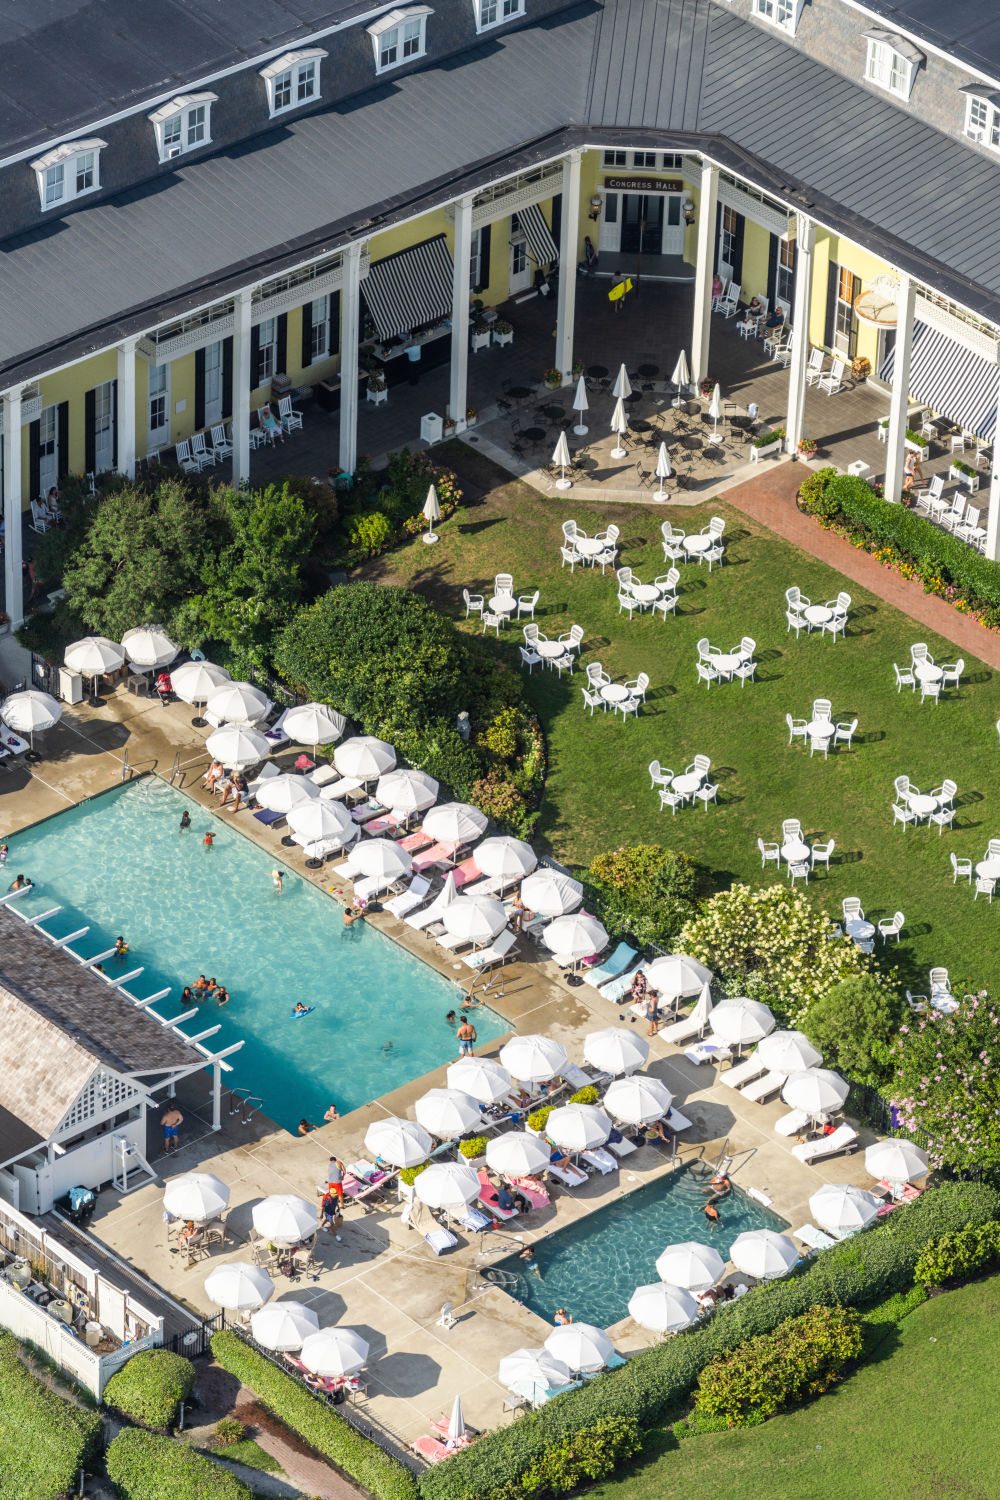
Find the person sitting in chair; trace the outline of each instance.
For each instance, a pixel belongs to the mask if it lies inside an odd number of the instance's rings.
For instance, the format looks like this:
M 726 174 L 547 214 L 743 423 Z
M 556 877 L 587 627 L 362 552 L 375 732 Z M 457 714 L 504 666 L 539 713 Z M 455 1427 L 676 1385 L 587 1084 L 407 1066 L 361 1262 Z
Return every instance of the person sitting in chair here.
M 784 326 L 784 309 L 777 304 L 764 323 L 764 328 L 772 332 Z

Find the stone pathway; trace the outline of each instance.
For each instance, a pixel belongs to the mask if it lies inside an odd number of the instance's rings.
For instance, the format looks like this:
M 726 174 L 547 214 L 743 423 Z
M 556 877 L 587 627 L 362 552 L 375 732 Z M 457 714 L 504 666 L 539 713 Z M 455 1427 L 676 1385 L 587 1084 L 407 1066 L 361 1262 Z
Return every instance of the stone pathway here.
M 879 565 L 870 555 L 852 546 L 847 540 L 823 529 L 816 520 L 798 510 L 794 498 L 806 471 L 802 464 L 787 462 L 768 466 L 765 472 L 725 493 L 726 502 L 811 555 L 837 569 L 843 575 L 958 647 L 994 668 L 1000 668 L 1000 637 L 961 613 L 943 599 L 924 592 L 920 584 Z

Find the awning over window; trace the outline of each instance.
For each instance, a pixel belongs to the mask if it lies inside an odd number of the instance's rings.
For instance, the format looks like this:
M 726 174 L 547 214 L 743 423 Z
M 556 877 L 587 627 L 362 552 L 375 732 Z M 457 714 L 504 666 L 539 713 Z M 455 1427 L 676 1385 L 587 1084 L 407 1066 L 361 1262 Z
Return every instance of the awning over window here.
M 442 234 L 372 263 L 368 275 L 361 285 L 361 293 L 379 339 L 385 340 L 450 315 L 452 308 L 453 284 L 453 260 Z
M 954 341 L 946 334 L 915 320 L 908 395 L 913 399 L 923 403 L 965 430 L 985 439 L 993 439 L 996 420 L 998 393 L 1000 389 L 1000 367 Z M 888 383 L 893 377 L 895 353 L 893 348 L 878 371 L 880 379 Z
M 519 210 L 517 214 L 518 222 L 526 240 L 531 257 L 541 267 L 558 261 L 558 250 L 548 225 L 539 206 L 536 204 Z

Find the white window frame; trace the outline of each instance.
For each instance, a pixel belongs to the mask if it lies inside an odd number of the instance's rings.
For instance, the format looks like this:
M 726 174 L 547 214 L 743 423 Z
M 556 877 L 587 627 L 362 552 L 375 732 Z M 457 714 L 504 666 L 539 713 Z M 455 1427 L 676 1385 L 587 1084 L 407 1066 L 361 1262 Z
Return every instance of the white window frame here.
M 659 157 L 657 152 L 635 150 L 632 154 L 632 166 L 637 169 L 656 170 L 659 164 Z
M 326 293 L 311 301 L 311 351 L 310 366 L 330 358 L 331 330 L 331 293 Z M 324 308 L 324 316 L 317 317 L 317 306 Z M 322 339 L 317 337 L 322 332 Z
M 218 98 L 217 94 L 206 92 L 178 96 L 149 115 L 148 119 L 154 125 L 159 161 L 163 163 L 189 152 L 200 150 L 212 143 L 211 126 L 211 108 Z M 195 130 L 203 127 L 203 135 L 193 139 Z
M 525 0 L 473 0 L 473 6 L 477 32 L 482 32 L 496 27 L 523 16 L 525 12 Z
M 258 326 L 258 357 L 259 389 L 268 386 L 276 372 L 277 358 L 277 315 L 262 320 Z M 269 330 L 269 336 L 265 338 L 265 330 Z
M 43 211 L 64 205 L 100 189 L 100 154 L 107 144 L 103 139 L 69 141 L 30 163 L 36 175 L 41 207 Z M 91 180 L 81 186 L 81 176 L 84 172 L 90 174 Z
M 432 8 L 424 5 L 392 10 L 366 29 L 372 40 L 376 73 L 381 74 L 423 57 L 426 53 L 426 21 L 428 16 L 433 13 Z M 405 34 L 408 28 L 412 33 L 415 25 L 417 31 L 408 38 Z
M 1000 150 L 1000 110 L 986 98 L 976 95 L 968 95 L 966 99 L 966 111 L 963 132 L 966 137 L 994 150 Z M 981 122 L 977 123 L 976 115 L 981 116 Z
M 604 149 L 602 156 L 602 167 L 606 170 L 628 167 L 628 152 L 615 148 Z
M 321 97 L 321 62 L 329 54 L 319 47 L 286 53 L 259 72 L 266 85 L 269 113 L 272 118 L 317 102 Z M 289 96 L 287 102 L 280 102 L 286 77 Z
M 803 0 L 753 0 L 753 14 L 758 18 L 792 35 L 795 34 L 802 8 Z
M 889 42 L 868 38 L 865 69 L 865 80 L 898 98 L 909 99 L 915 64 L 895 49 Z

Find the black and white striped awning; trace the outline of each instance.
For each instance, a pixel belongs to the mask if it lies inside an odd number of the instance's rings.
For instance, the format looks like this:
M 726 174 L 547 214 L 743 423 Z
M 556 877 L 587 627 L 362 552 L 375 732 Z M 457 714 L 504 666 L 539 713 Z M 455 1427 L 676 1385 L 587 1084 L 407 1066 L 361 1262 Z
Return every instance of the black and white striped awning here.
M 540 207 L 536 204 L 517 211 L 518 223 L 527 243 L 531 258 L 541 267 L 558 261 L 558 249 Z
M 983 439 L 992 439 L 996 423 L 998 392 L 1000 388 L 1000 367 L 951 339 L 948 335 L 915 320 L 908 395 L 914 400 L 923 403 L 967 432 L 972 432 Z M 895 348 L 888 353 L 879 370 L 879 378 L 891 384 L 895 359 Z
M 379 339 L 386 340 L 451 315 L 453 294 L 453 262 L 444 233 L 370 264 L 368 277 L 361 283 L 361 293 Z

